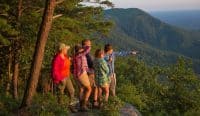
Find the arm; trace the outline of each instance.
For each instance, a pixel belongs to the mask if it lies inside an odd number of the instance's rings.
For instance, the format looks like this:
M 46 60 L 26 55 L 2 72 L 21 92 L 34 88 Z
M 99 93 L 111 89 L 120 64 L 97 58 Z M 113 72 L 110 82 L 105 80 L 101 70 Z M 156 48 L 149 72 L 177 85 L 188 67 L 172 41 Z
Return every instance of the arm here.
M 86 46 L 83 52 L 78 54 L 77 56 L 79 56 L 77 57 L 83 56 L 89 53 L 91 49 L 91 47 L 90 46 Z
M 122 51 L 118 52 L 113 52 L 113 55 L 118 56 L 122 56 L 122 57 L 130 55 L 136 55 L 137 53 L 137 51 Z

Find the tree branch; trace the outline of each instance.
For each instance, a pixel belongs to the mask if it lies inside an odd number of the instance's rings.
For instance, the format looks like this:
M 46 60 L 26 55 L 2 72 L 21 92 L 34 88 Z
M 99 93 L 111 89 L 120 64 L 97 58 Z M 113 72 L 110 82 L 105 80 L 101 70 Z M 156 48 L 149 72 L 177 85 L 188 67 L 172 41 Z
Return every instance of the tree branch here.
M 41 8 L 37 10 L 36 9 L 36 13 L 43 12 L 44 10 L 44 8 Z
M 63 0 L 57 0 L 56 3 L 57 6 L 59 4 L 65 1 Z
M 7 17 L 9 15 L 6 13 L 2 14 L 0 14 L 0 16 L 4 16 Z
M 54 16 L 53 15 L 53 19 L 63 16 L 63 14 L 59 14 Z

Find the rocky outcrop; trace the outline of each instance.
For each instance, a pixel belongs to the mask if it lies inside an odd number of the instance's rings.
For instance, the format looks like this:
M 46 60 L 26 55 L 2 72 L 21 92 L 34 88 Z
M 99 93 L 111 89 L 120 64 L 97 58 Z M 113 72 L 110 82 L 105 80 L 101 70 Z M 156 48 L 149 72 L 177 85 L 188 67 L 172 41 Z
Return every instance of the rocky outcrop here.
M 120 115 L 123 116 L 141 116 L 141 113 L 132 105 L 127 103 L 123 106 L 125 107 L 121 107 L 123 108 L 120 110 Z

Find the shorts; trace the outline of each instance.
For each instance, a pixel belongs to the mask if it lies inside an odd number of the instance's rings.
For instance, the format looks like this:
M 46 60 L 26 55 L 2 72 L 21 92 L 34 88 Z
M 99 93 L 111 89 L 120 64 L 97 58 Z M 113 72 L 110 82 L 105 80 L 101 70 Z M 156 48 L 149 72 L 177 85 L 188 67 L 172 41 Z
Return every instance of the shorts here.
M 102 87 L 106 86 L 110 84 L 110 78 L 107 76 L 103 76 L 105 77 L 95 77 L 95 82 L 98 87 Z
M 84 72 L 78 77 L 77 82 L 79 87 L 86 87 L 90 86 L 90 83 L 88 75 L 86 71 Z
M 91 87 L 94 87 L 92 88 L 96 87 L 95 79 L 95 75 L 93 74 L 88 74 L 89 79 Z

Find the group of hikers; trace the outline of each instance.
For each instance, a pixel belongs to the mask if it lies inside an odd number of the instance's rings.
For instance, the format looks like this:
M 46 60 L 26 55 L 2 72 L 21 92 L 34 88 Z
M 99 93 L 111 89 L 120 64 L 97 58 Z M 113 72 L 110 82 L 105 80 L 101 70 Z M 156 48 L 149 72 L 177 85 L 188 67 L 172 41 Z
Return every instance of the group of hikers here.
M 135 51 L 127 52 L 113 52 L 113 48 L 111 44 L 106 44 L 103 51 L 102 49 L 96 49 L 94 56 L 90 54 L 91 48 L 91 43 L 90 39 L 86 39 L 82 41 L 82 44 L 75 45 L 74 49 L 74 53 L 72 57 L 69 57 L 68 52 L 71 47 L 63 43 L 59 43 L 59 49 L 52 62 L 52 76 L 53 82 L 57 91 L 58 99 L 58 103 L 63 103 L 63 96 L 65 92 L 65 89 L 67 89 L 69 94 L 70 101 L 69 105 L 69 109 L 73 112 L 78 112 L 78 110 L 83 111 L 88 111 L 89 109 L 90 101 L 93 100 L 92 106 L 95 108 L 100 108 L 104 106 L 108 101 L 109 95 L 116 96 L 116 91 L 115 93 L 116 85 L 116 77 L 114 67 L 115 55 L 122 56 L 131 54 L 135 55 L 136 53 Z M 70 75 L 72 71 L 75 82 L 79 89 L 78 96 L 79 94 L 79 99 L 80 109 L 75 106 L 76 102 L 75 91 L 74 86 L 71 80 Z M 102 95 L 105 94 L 105 97 Z

